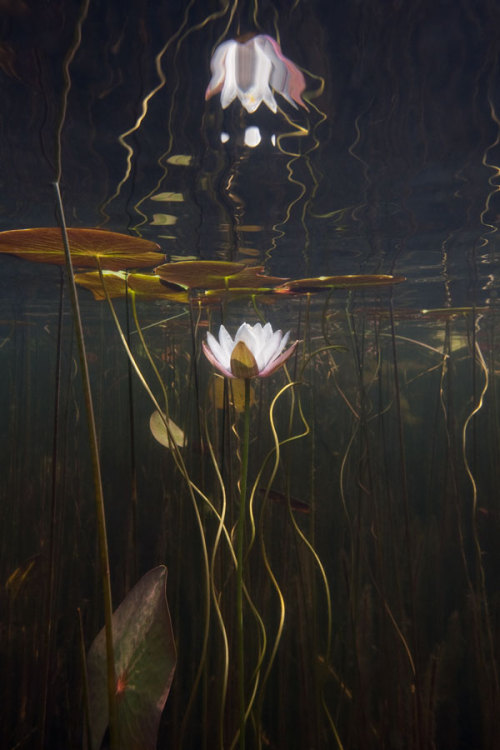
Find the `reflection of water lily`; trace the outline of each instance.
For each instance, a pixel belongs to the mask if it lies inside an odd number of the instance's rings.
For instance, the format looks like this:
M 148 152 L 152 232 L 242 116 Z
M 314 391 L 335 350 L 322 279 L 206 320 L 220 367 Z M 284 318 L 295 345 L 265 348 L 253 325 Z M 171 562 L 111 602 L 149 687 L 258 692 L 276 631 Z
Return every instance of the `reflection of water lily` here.
M 277 104 L 272 90 L 282 95 L 296 109 L 298 104 L 307 109 L 301 95 L 305 88 L 304 76 L 294 63 L 284 56 L 278 43 L 268 35 L 258 35 L 243 43 L 232 40 L 224 42 L 216 48 L 211 60 L 212 77 L 204 97 L 208 99 L 220 92 L 221 96 L 221 105 L 224 110 L 237 96 L 245 109 L 250 113 L 254 113 L 263 101 L 273 113 L 277 112 Z
M 233 340 L 222 324 L 219 333 L 219 341 L 208 331 L 207 336 L 207 343 L 203 342 L 203 351 L 211 363 L 222 373 L 227 377 L 235 378 L 266 377 L 276 371 L 294 352 L 298 342 L 294 342 L 287 350 L 283 351 L 288 341 L 290 332 L 283 335 L 281 330 L 273 331 L 270 323 L 266 323 L 263 328 L 259 322 L 253 326 L 243 323 L 239 328 Z

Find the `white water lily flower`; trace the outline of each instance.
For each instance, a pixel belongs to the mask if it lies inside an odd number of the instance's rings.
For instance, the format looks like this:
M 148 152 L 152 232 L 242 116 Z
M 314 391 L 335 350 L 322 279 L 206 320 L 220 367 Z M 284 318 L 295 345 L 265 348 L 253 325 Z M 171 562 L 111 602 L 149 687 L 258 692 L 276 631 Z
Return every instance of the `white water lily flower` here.
M 235 378 L 265 377 L 272 374 L 290 357 L 297 347 L 297 340 L 285 351 L 284 350 L 289 338 L 290 332 L 283 335 L 281 330 L 273 331 L 270 323 L 250 325 L 243 323 L 239 328 L 233 340 L 223 324 L 220 328 L 218 341 L 209 331 L 207 335 L 207 341 L 203 343 L 203 351 L 211 363 L 226 377 Z
M 304 76 L 294 63 L 284 56 L 277 41 L 266 35 L 257 35 L 244 42 L 228 40 L 217 47 L 211 59 L 211 68 L 212 76 L 204 97 L 208 99 L 220 92 L 221 107 L 225 110 L 237 96 L 246 111 L 253 114 L 263 101 L 273 113 L 277 113 L 277 105 L 273 91 L 284 97 L 296 109 L 298 104 L 307 109 L 301 95 L 305 88 Z

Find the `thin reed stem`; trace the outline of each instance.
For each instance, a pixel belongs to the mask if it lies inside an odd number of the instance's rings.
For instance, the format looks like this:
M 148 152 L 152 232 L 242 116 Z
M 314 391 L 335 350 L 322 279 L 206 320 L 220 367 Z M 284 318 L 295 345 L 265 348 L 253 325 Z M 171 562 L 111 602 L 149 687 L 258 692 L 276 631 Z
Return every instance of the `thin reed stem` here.
M 118 718 L 115 694 L 116 679 L 114 657 L 112 622 L 112 599 L 105 511 L 97 434 L 83 330 L 66 225 L 59 184 L 57 181 L 54 185 L 59 212 L 73 314 L 81 368 L 84 397 L 88 424 L 92 469 L 94 484 L 102 587 L 103 591 L 105 627 L 107 679 L 110 743 L 111 750 L 118 750 Z
M 244 627 L 243 604 L 243 573 L 244 543 L 247 497 L 247 485 L 250 425 L 250 379 L 245 377 L 245 391 L 244 420 L 242 444 L 240 490 L 240 504 L 237 531 L 237 584 L 236 597 L 237 619 L 237 637 L 238 690 L 240 713 L 240 729 L 239 744 L 240 750 L 245 750 L 245 726 L 246 722 L 245 697 L 244 650 Z

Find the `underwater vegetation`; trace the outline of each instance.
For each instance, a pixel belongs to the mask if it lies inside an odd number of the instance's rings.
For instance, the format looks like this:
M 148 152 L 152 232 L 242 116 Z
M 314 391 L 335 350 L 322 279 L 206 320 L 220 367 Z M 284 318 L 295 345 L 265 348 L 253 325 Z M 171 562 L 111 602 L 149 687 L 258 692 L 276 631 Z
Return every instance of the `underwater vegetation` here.
M 498 42 L 486 32 L 500 20 L 493 2 L 482 9 L 464 0 L 442 12 L 420 0 L 409 5 L 303 2 L 134 3 L 126 14 L 119 3 L 3 4 L 0 76 L 13 125 L 3 121 L 0 147 L 6 165 L 0 236 L 0 401 L 2 430 L 0 520 L 0 736 L 6 749 L 163 750 L 380 750 L 496 750 L 500 728 L 499 635 L 499 339 L 497 298 L 499 189 Z
M 450 730 L 449 708 L 461 695 L 454 669 L 472 676 L 481 669 L 482 714 L 486 732 L 496 700 L 493 623 L 482 539 L 491 510 L 476 477 L 480 469 L 470 442 L 478 439 L 471 425 L 482 415 L 498 371 L 487 312 L 469 308 L 418 310 L 401 315 L 383 304 L 371 310 L 356 307 L 355 291 L 405 283 L 403 278 L 380 275 L 287 279 L 264 276 L 262 268 L 216 261 L 193 261 L 161 264 L 148 273 L 124 270 L 159 253 L 135 238 L 124 249 L 122 237 L 108 232 L 103 246 L 97 230 L 67 230 L 43 229 L 0 233 L 1 251 L 58 266 L 65 261 L 65 241 L 75 268 L 74 281 L 83 280 L 77 302 L 89 316 L 88 289 L 98 305 L 107 305 L 110 324 L 99 358 L 111 356 L 120 385 L 113 399 L 125 431 L 118 452 L 130 441 L 133 476 L 119 478 L 130 505 L 119 546 L 111 546 L 125 567 L 112 586 L 125 594 L 110 618 L 114 660 L 110 678 L 105 627 L 95 638 L 76 673 L 72 724 L 98 749 L 109 732 L 119 748 L 153 748 L 165 738 L 177 745 L 196 746 L 202 737 L 211 747 L 278 747 L 287 735 L 286 713 L 310 700 L 317 711 L 304 717 L 295 746 L 377 747 L 381 736 L 395 728 L 386 722 L 387 712 L 403 711 L 400 732 L 412 731 L 422 746 Z M 216 339 L 211 330 L 222 312 L 229 323 L 241 309 L 265 319 L 276 314 L 274 300 L 298 300 L 292 342 L 268 323 L 241 323 L 233 339 L 223 323 Z M 11 572 L 6 589 L 11 613 L 22 610 L 36 569 L 45 564 L 54 570 L 66 542 L 58 537 L 46 563 L 34 560 Z M 156 560 L 164 549 L 178 593 L 165 597 L 166 568 L 162 565 L 136 579 L 140 525 L 164 526 L 145 558 Z M 109 369 L 95 368 L 87 343 L 83 343 L 100 414 L 105 406 Z M 159 321 L 154 299 L 172 307 L 170 315 Z M 435 337 L 426 341 L 422 326 L 434 319 Z M 483 429 L 487 435 L 495 428 L 486 411 Z M 434 393 L 435 411 L 420 409 Z M 467 382 L 476 389 L 472 403 L 466 398 Z M 145 491 L 156 499 L 141 511 Z M 342 294 L 346 307 L 336 307 L 334 294 Z M 86 627 L 97 619 L 90 609 L 85 615 Z M 102 316 L 85 326 L 88 332 L 101 324 Z M 426 473 L 414 462 L 426 455 Z M 173 310 L 180 307 L 189 314 L 179 319 Z M 372 702 L 382 690 L 385 706 Z M 210 375 L 209 362 L 224 376 Z M 142 446 L 134 440 L 140 424 Z M 58 380 L 56 403 L 63 397 Z M 55 608 L 53 589 L 47 604 Z M 465 635 L 473 627 L 474 642 Z M 109 576 L 109 562 L 100 575 Z

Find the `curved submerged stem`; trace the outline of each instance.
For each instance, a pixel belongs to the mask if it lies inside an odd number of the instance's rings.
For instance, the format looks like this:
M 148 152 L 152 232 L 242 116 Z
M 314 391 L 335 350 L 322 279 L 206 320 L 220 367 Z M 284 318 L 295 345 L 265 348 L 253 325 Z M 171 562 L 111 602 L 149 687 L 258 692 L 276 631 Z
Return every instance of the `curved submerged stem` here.
M 117 314 L 108 292 L 100 264 L 98 262 L 98 267 L 101 283 L 105 293 L 106 299 L 119 335 L 130 362 L 140 381 L 155 407 L 162 417 L 169 438 L 170 448 L 177 468 L 186 482 L 200 536 L 203 559 L 204 583 L 204 598 L 205 616 L 200 660 L 188 703 L 186 708 L 181 726 L 181 740 L 186 728 L 188 719 L 207 659 L 210 624 L 211 597 L 210 586 L 210 569 L 206 539 L 200 512 L 196 502 L 195 493 L 211 505 L 206 497 L 190 478 L 185 462 L 172 434 L 167 418 L 142 373 L 128 343 L 119 321 Z

